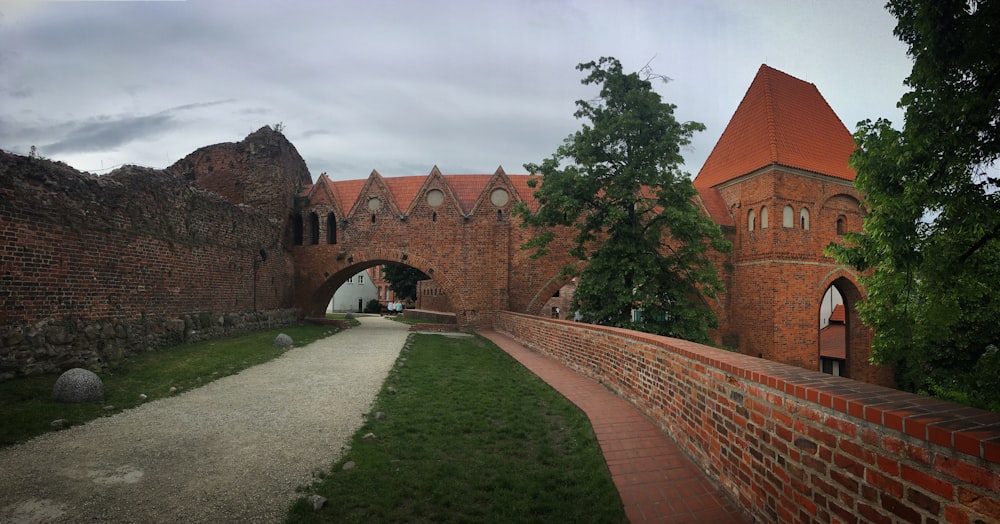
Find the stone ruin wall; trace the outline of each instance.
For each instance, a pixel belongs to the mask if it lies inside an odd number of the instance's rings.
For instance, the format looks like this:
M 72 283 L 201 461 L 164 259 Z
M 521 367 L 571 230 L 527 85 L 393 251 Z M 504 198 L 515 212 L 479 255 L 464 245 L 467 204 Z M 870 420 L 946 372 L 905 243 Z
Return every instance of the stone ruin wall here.
M 194 170 L 172 168 L 173 172 L 127 166 L 103 177 L 80 173 L 63 164 L 0 152 L 0 380 L 76 367 L 98 368 L 125 355 L 189 341 L 293 323 L 297 318 L 292 299 L 293 262 L 284 237 L 287 229 L 277 210 L 259 211 L 198 187 Z M 248 156 L 238 148 L 215 156 L 217 161 L 229 164 L 233 157 Z M 266 185 L 281 166 L 266 169 L 256 185 Z

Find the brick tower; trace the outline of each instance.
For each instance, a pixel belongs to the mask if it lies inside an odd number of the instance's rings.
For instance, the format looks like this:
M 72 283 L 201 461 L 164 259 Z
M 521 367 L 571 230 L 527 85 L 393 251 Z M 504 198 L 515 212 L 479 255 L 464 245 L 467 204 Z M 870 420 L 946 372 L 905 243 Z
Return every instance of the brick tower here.
M 821 370 L 820 321 L 823 299 L 832 287 L 843 300 L 845 319 L 843 361 L 836 367 L 842 375 L 869 382 L 891 384 L 891 372 L 868 363 L 871 340 L 870 331 L 859 321 L 855 305 L 865 294 L 853 269 L 839 264 L 822 253 L 828 244 L 839 241 L 845 232 L 861 230 L 863 218 L 860 196 L 852 184 L 855 174 L 847 162 L 854 149 L 852 136 L 814 85 L 762 64 L 724 132 L 694 181 L 709 214 L 729 232 L 734 245 L 727 274 L 728 293 L 722 330 L 725 341 L 743 353 L 810 369 Z

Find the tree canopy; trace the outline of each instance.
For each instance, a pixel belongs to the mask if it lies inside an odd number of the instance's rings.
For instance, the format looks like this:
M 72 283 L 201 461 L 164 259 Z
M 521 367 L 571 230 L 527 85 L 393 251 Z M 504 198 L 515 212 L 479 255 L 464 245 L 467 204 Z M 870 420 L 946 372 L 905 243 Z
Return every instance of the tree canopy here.
M 396 295 L 400 300 L 416 300 L 417 281 L 430 279 L 430 277 L 421 271 L 410 266 L 396 263 L 383 265 L 383 278 L 389 283 L 389 287 Z
M 693 199 L 697 195 L 689 174 L 682 172 L 681 148 L 689 143 L 694 132 L 705 129 L 699 122 L 678 122 L 673 114 L 676 106 L 663 102 L 650 81 L 658 77 L 645 68 L 642 73 L 625 73 L 618 59 L 607 57 L 577 66 L 585 75 L 582 84 L 601 86 L 597 99 L 576 101 L 575 118 L 584 121 L 581 129 L 565 139 L 552 156 L 537 164 L 524 165 L 530 173 L 541 175 L 541 184 L 533 194 L 542 206 L 533 214 L 520 205 L 518 211 L 525 224 L 542 230 L 521 248 L 535 250 L 534 256 L 544 256 L 560 228 L 574 228 L 571 255 L 585 263 L 570 306 L 587 321 L 706 342 L 718 322 L 706 301 L 724 288 L 709 257 L 709 247 L 724 253 L 732 248 L 715 222 L 702 214 Z
M 864 322 L 874 328 L 872 355 L 876 362 L 893 364 L 900 386 L 1000 410 L 1000 299 L 1000 198 L 997 159 L 1000 154 L 1000 38 L 1000 7 L 993 1 L 891 0 L 886 6 L 898 21 L 894 33 L 908 46 L 914 67 L 905 82 L 909 89 L 898 104 L 906 112 L 903 128 L 897 131 L 888 120 L 862 121 L 854 135 L 859 148 L 850 161 L 857 172 L 856 185 L 865 197 L 866 216 L 863 233 L 848 235 L 844 246 L 831 246 L 828 251 L 840 261 L 868 272 L 862 280 L 868 296 L 857 308 Z

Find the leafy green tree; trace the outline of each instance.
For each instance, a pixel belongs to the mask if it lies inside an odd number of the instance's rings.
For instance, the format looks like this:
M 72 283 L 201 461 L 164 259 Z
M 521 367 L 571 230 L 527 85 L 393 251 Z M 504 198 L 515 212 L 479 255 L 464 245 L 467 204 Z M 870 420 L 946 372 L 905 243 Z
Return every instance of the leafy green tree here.
M 517 209 L 525 224 L 543 229 L 521 248 L 535 250 L 533 256 L 545 256 L 559 226 L 575 228 L 570 254 L 585 263 L 571 305 L 586 321 L 634 329 L 708 343 L 710 331 L 719 323 L 705 300 L 723 289 L 707 250 L 728 251 L 731 247 L 713 220 L 701 214 L 693 199 L 697 193 L 688 174 L 681 171 L 681 147 L 690 143 L 693 132 L 705 129 L 701 123 L 676 121 L 672 104 L 664 103 L 654 90 L 650 78 L 666 79 L 649 73 L 625 73 L 617 59 L 605 57 L 597 61 L 577 65 L 586 74 L 581 83 L 601 86 L 598 99 L 577 101 L 575 117 L 585 122 L 580 130 L 566 138 L 553 155 L 539 164 L 525 164 L 527 171 L 541 175 L 542 182 L 534 194 L 542 206 L 533 214 L 523 204 Z M 575 270 L 566 267 L 565 273 L 575 274 Z
M 383 278 L 390 283 L 389 288 L 395 293 L 398 298 L 405 300 L 416 300 L 417 281 L 428 280 L 430 277 L 424 273 L 410 266 L 395 263 L 383 266 Z
M 914 64 L 906 83 L 909 89 L 898 104 L 905 112 L 905 123 L 901 132 L 885 120 L 859 122 L 855 137 L 859 148 L 850 161 L 857 172 L 856 187 L 863 193 L 868 211 L 863 233 L 848 235 L 844 246 L 833 245 L 827 250 L 838 260 L 869 272 L 862 280 L 869 297 L 857 307 L 863 321 L 874 329 L 872 360 L 894 365 L 900 387 L 1000 409 L 1000 299 L 1000 196 L 996 162 L 1000 153 L 1000 41 L 997 37 L 1000 2 L 953 0 L 891 0 L 886 7 L 899 20 L 894 33 L 907 45 Z

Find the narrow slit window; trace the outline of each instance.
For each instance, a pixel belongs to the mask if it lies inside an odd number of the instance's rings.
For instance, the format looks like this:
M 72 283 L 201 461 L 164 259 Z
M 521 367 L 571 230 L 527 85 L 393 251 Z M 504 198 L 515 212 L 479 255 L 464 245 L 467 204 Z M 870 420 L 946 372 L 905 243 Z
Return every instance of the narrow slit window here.
M 337 244 L 337 228 L 335 215 L 332 212 L 327 214 L 327 244 Z

